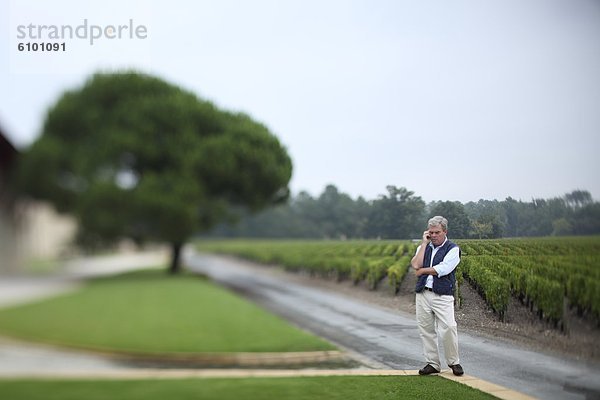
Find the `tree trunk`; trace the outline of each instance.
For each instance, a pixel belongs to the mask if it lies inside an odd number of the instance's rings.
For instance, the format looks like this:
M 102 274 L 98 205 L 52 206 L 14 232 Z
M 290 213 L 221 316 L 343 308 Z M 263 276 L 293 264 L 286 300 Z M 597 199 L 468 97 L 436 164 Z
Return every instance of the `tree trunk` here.
M 180 261 L 181 251 L 183 244 L 181 243 L 172 243 L 172 253 L 171 264 L 169 269 L 169 273 L 172 274 L 176 274 L 180 273 L 181 269 L 181 263 Z

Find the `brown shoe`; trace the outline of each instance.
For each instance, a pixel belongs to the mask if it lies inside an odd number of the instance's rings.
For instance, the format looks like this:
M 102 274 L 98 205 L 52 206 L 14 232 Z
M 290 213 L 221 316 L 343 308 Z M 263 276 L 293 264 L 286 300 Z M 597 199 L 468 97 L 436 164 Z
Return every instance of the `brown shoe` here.
M 435 373 L 439 373 L 440 371 L 434 368 L 431 364 L 427 364 L 426 366 L 419 370 L 419 375 L 429 375 Z
M 457 376 L 462 376 L 464 373 L 464 371 L 461 365 L 459 364 L 454 364 L 456 365 L 452 365 L 448 366 L 452 369 L 453 374 Z

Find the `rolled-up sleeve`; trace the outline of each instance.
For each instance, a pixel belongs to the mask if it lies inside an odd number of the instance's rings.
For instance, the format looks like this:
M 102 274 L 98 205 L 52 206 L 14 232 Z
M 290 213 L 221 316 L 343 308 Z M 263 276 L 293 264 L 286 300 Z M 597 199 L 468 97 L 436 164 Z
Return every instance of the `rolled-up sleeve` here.
M 438 278 L 447 275 L 453 271 L 460 262 L 460 253 L 458 247 L 454 247 L 449 251 L 447 253 L 442 261 L 438 264 L 432 267 L 436 270 Z
M 419 245 L 416 250 L 415 253 L 415 257 L 417 255 L 421 247 L 421 245 Z

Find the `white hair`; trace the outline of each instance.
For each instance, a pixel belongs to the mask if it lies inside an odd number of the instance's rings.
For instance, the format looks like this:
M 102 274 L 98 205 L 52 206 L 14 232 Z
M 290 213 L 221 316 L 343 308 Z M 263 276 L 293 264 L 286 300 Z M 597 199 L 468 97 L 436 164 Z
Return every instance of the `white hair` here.
M 437 226 L 441 226 L 443 230 L 443 231 L 447 231 L 448 223 L 447 219 L 442 216 L 435 216 L 430 219 L 429 218 L 428 225 L 430 227 Z

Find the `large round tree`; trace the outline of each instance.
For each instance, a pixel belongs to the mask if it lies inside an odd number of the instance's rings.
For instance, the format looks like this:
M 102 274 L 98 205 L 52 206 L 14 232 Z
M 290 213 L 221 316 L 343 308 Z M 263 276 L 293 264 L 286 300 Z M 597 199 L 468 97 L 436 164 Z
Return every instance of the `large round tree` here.
M 286 150 L 268 128 L 244 114 L 227 112 L 185 90 L 152 76 L 134 72 L 93 75 L 81 88 L 65 93 L 49 111 L 40 136 L 26 153 L 20 168 L 20 180 L 25 191 L 34 197 L 51 201 L 59 211 L 73 214 L 79 222 L 79 239 L 84 243 L 104 243 L 128 237 L 140 242 L 150 240 L 170 243 L 173 251 L 170 271 L 177 272 L 180 267 L 180 253 L 182 246 L 193 234 L 208 230 L 214 225 L 240 211 L 255 211 L 287 198 L 292 165 Z

